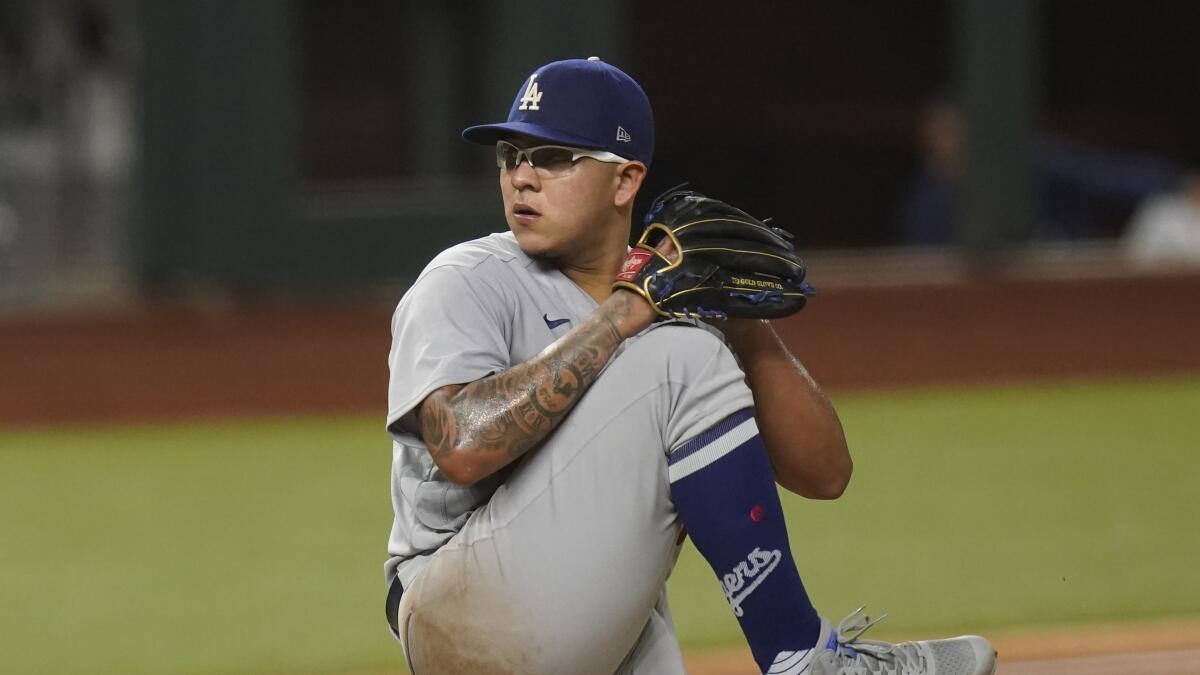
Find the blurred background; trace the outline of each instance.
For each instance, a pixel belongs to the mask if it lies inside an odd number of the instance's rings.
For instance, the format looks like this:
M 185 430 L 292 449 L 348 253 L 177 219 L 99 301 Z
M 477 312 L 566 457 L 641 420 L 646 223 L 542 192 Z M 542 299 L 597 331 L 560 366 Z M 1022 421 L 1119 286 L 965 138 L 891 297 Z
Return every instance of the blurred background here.
M 244 294 L 355 290 L 407 279 L 446 244 L 496 229 L 497 198 L 488 150 L 462 143 L 457 132 L 467 124 L 502 118 L 526 73 L 547 60 L 596 54 L 636 75 L 654 101 L 659 136 L 656 162 L 644 198 L 683 180 L 775 218 L 808 248 L 961 247 L 978 254 L 997 247 L 1028 244 L 1113 245 L 1135 238 L 1139 211 L 1177 195 L 1171 220 L 1184 220 L 1200 207 L 1197 64 L 1182 1 L 1146 8 L 1119 1 L 852 3 L 568 3 L 531 1 L 434 3 L 289 1 L 140 3 L 124 0 L 21 2 L 0 3 L 0 255 L 5 307 L 56 307 L 85 296 L 89 304 L 117 297 L 172 296 L 201 290 Z M 1165 245 L 1160 257 L 1197 259 L 1198 254 Z
M 504 229 L 491 150 L 460 141 L 463 126 L 502 119 L 530 71 L 550 60 L 598 55 L 636 77 L 654 104 L 658 148 L 639 211 L 660 191 L 684 181 L 794 232 L 821 295 L 779 330 L 837 402 L 861 467 L 849 494 L 833 506 L 789 502 L 795 521 L 832 523 L 793 543 L 832 619 L 862 600 L 893 602 L 894 630 L 1021 630 L 1172 619 L 1170 648 L 1200 647 L 1200 587 L 1184 569 L 1200 557 L 1195 528 L 1200 395 L 1200 63 L 1190 2 L 924 0 L 920 2 L 632 2 L 329 0 L 0 0 L 0 501 L 0 632 L 29 647 L 10 672 L 391 672 L 403 668 L 381 622 L 389 446 L 383 427 L 390 311 L 427 260 L 450 244 Z M 689 654 L 740 645 L 737 629 L 694 551 L 680 561 L 677 618 Z M 864 545 L 846 532 L 882 526 L 901 562 L 885 567 L 849 562 Z M 957 554 L 935 562 L 926 551 L 970 529 Z M 933 601 L 927 585 L 950 577 L 964 586 Z M 942 486 L 919 499 L 903 488 L 914 480 Z M 92 641 L 69 654 L 54 645 L 82 634 Z

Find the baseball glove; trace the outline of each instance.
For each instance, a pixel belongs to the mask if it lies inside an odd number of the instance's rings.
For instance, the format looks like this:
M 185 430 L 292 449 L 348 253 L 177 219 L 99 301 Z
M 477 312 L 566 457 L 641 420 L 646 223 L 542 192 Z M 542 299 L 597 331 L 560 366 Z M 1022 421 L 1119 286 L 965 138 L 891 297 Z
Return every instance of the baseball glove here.
M 804 281 L 806 270 L 791 244 L 791 235 L 723 202 L 689 190 L 673 189 L 657 198 L 645 218 L 646 228 L 637 245 L 631 249 L 613 287 L 628 289 L 645 297 L 663 320 L 671 318 L 779 318 L 800 311 L 815 290 Z M 673 261 L 660 249 L 668 238 L 679 256 Z

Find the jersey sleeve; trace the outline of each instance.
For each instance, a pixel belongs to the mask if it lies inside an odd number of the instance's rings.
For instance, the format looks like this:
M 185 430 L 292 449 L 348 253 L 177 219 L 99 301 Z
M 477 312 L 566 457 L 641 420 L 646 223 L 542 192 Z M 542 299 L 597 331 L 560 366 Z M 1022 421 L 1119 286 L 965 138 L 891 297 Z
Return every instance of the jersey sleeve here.
M 389 356 L 388 428 L 400 420 L 402 428 L 413 429 L 412 411 L 433 391 L 447 385 L 468 383 L 510 367 L 508 342 L 511 329 L 511 310 L 498 287 L 488 283 L 478 267 L 443 266 L 429 271 L 422 275 L 401 300 L 392 318 L 392 344 Z

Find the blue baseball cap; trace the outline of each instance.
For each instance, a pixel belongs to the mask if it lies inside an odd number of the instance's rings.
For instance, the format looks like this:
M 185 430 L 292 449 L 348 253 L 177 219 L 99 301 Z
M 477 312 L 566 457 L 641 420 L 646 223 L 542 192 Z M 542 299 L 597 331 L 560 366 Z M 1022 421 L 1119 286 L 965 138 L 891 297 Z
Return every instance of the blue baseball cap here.
M 557 61 L 541 66 L 522 84 L 512 105 L 506 122 L 473 126 L 464 129 L 461 136 L 468 141 L 488 145 L 517 134 L 526 135 L 552 143 L 607 151 L 630 160 L 638 160 L 649 166 L 653 157 L 654 145 L 653 115 L 648 98 L 638 83 L 621 70 L 595 57 Z

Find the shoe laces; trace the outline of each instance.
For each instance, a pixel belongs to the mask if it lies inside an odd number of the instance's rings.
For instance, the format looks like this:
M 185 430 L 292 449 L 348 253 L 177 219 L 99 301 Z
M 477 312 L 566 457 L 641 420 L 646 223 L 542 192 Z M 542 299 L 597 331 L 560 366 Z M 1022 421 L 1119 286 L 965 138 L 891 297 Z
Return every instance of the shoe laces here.
M 836 639 L 838 646 L 835 656 L 839 675 L 922 675 L 928 672 L 928 665 L 924 656 L 910 643 L 895 644 L 861 637 L 865 632 L 888 616 L 886 613 L 872 620 L 864 611 L 865 606 L 853 611 L 839 622 Z

